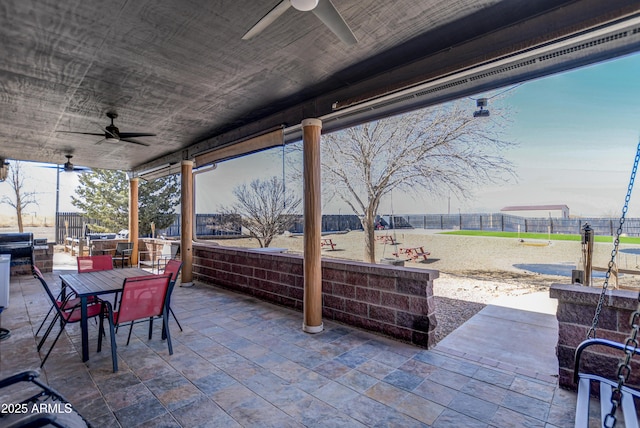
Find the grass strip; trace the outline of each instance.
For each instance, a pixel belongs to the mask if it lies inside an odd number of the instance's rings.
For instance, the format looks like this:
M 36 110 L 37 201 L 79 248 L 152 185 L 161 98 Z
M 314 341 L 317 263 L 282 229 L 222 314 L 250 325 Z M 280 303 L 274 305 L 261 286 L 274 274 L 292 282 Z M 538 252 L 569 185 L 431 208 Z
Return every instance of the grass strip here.
M 492 231 L 461 230 L 459 231 L 453 231 L 441 232 L 440 234 L 448 235 L 469 236 L 491 237 L 545 240 L 570 241 L 581 241 L 581 235 L 563 234 L 532 233 Z M 621 236 L 620 243 L 627 244 L 640 244 L 640 237 L 629 237 Z M 613 236 L 597 235 L 594 238 L 595 242 L 613 242 Z

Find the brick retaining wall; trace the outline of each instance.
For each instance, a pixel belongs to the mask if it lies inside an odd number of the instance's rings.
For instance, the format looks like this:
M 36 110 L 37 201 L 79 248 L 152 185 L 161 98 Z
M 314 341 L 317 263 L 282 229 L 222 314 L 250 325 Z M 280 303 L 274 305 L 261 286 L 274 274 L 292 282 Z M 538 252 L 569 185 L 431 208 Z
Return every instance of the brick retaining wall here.
M 323 317 L 426 347 L 433 345 L 435 339 L 433 334 L 436 324 L 433 291 L 433 280 L 439 276 L 439 271 L 370 264 L 350 261 L 322 259 L 323 291 Z M 303 260 L 301 256 L 275 253 L 265 253 L 254 250 L 216 246 L 196 243 L 193 248 L 193 274 L 196 281 L 217 285 L 301 311 L 303 307 Z
M 559 366 L 559 385 L 564 388 L 574 390 L 578 387 L 573 382 L 574 355 L 576 347 L 584 340 L 592 322 L 599 297 L 602 289 L 577 285 L 553 284 L 550 290 L 550 297 L 558 300 L 557 317 L 559 325 L 559 333 L 557 351 Z M 630 333 L 630 315 L 638 306 L 638 292 L 626 290 L 607 290 L 602 311 L 599 317 L 597 332 L 597 337 L 613 340 L 624 344 Z M 602 347 L 590 347 L 583 355 L 581 361 L 581 371 L 597 374 L 614 379 L 620 358 L 623 354 L 617 351 Z M 640 364 L 633 363 L 630 385 L 640 386 Z

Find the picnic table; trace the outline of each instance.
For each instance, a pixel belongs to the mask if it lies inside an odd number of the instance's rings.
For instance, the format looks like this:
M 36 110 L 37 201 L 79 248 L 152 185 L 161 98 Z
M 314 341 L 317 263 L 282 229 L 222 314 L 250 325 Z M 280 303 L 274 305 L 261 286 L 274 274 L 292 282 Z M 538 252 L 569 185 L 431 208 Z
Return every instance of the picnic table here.
M 336 244 L 332 242 L 332 239 L 330 238 L 321 238 L 321 248 L 328 247 L 332 248 L 331 249 L 331 250 L 335 250 L 335 248 Z
M 409 261 L 418 261 L 421 257 L 425 261 L 427 260 L 427 256 L 430 255 L 430 252 L 423 250 L 425 249 L 421 246 L 417 247 L 401 248 L 400 247 L 398 253 L 392 253 L 394 256 L 399 257 L 403 254 Z
M 397 242 L 396 241 L 393 236 L 386 234 L 388 235 L 379 235 L 374 238 L 384 244 L 396 245 Z

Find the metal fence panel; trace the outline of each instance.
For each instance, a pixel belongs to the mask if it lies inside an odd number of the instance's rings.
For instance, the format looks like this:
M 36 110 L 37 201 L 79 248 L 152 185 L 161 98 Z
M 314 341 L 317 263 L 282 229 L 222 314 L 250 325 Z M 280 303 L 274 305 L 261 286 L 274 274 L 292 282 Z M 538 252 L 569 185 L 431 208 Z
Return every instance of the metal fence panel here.
M 564 234 L 580 234 L 584 225 L 588 223 L 596 235 L 609 236 L 615 235 L 620 224 L 619 218 L 553 218 L 549 217 L 531 218 L 499 213 L 487 214 L 420 214 L 398 215 L 382 215 L 380 217 L 397 228 L 414 228 L 448 230 L 472 230 Z M 240 217 L 218 214 L 196 214 L 196 237 L 228 235 L 240 235 L 242 230 Z M 73 237 L 84 236 L 84 224 L 101 224 L 96 220 L 88 218 L 79 213 L 58 213 L 56 219 L 58 227 L 57 243 L 62 243 L 66 234 Z M 322 215 L 322 232 L 349 230 L 362 230 L 362 225 L 357 215 Z M 640 218 L 627 218 L 622 226 L 622 235 L 640 237 Z M 169 228 L 157 231 L 157 236 L 175 237 L 180 236 L 180 214 Z M 293 233 L 303 233 L 303 215 L 294 215 L 293 224 L 288 230 Z

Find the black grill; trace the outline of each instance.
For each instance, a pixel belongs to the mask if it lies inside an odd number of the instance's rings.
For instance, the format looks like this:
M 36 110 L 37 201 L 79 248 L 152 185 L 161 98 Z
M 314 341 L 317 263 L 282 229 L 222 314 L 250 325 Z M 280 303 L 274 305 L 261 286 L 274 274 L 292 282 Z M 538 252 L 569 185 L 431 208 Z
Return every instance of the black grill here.
M 10 254 L 12 265 L 15 259 L 29 258 L 32 262 L 33 254 L 33 233 L 6 233 L 4 234 L 0 234 L 0 254 Z

